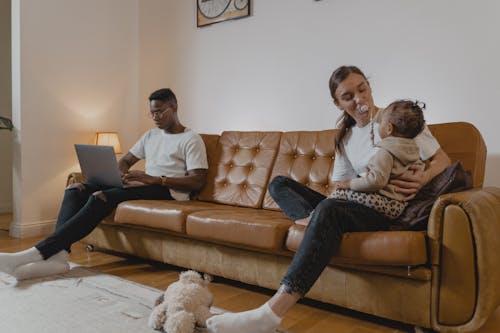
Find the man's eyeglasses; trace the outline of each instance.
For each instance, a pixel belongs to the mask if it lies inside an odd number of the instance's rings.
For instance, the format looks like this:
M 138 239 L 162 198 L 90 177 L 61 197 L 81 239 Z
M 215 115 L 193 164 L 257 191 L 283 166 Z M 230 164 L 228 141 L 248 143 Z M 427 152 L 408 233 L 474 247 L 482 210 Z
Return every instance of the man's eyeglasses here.
M 162 110 L 159 110 L 148 112 L 148 116 L 152 119 L 155 119 L 162 118 L 166 112 L 171 108 L 169 107 Z

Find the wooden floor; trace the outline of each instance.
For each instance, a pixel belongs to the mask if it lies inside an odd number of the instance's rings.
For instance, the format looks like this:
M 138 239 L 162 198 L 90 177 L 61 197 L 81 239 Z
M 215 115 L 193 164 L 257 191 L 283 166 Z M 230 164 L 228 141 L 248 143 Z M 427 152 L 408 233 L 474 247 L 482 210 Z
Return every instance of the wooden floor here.
M 413 332 L 413 327 L 396 322 L 388 321 L 339 308 L 315 302 L 306 301 L 295 306 L 289 311 L 282 322 L 282 326 L 291 330 L 295 333 L 327 333 L 331 332 L 348 333 Z M 163 290 L 171 283 L 177 280 L 180 269 L 176 267 L 98 251 L 90 252 L 86 251 L 84 243 L 78 243 L 73 246 L 70 258 L 71 261 L 101 272 L 114 275 Z M 266 301 L 271 295 L 272 291 L 253 287 L 226 280 L 217 279 L 211 283 L 210 288 L 215 297 L 214 305 L 231 311 L 241 311 L 257 307 Z M 0 230 L 0 252 L 13 252 L 25 249 L 37 243 L 42 238 L 14 239 L 8 236 L 8 232 Z M 487 333 L 500 332 L 500 307 L 493 317 L 478 333 Z

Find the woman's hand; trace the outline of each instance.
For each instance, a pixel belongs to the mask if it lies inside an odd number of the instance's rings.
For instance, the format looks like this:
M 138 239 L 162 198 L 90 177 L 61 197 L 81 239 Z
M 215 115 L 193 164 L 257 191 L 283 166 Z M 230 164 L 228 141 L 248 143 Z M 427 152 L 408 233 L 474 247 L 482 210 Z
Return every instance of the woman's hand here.
M 151 185 L 156 184 L 160 184 L 161 182 L 159 178 L 160 177 L 157 177 L 151 176 L 142 171 L 138 170 L 131 170 L 122 177 L 122 180 L 125 184 L 133 182 L 139 182 L 145 184 Z
M 344 189 L 346 190 L 350 189 L 350 180 L 344 180 L 335 183 L 334 188 L 335 190 L 340 189 Z
M 422 170 L 422 166 L 418 164 L 414 164 L 409 167 L 409 171 L 403 174 L 397 178 L 390 180 L 390 183 L 396 186 L 395 191 L 404 195 L 403 201 L 408 201 L 414 198 L 416 194 L 428 181 L 428 176 L 426 172 Z

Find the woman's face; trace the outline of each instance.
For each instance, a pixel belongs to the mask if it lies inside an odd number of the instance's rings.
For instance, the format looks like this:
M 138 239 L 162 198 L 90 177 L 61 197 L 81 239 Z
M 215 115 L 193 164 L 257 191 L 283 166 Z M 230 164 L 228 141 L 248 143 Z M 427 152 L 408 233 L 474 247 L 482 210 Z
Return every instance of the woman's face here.
M 369 123 L 371 116 L 371 114 L 376 112 L 373 100 L 371 89 L 366 79 L 361 75 L 354 73 L 350 73 L 338 86 L 335 92 L 336 99 L 334 103 L 340 110 L 345 111 L 354 118 L 358 126 L 362 127 Z

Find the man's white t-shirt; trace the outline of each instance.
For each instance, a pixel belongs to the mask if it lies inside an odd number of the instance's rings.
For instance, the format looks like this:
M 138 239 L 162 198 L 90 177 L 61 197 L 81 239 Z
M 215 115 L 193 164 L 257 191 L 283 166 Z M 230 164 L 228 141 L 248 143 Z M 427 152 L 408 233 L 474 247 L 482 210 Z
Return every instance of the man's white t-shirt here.
M 187 128 L 183 133 L 173 134 L 167 133 L 163 130 L 156 128 L 148 131 L 140 138 L 130 150 L 131 154 L 140 159 L 145 159 L 145 173 L 152 176 L 181 177 L 187 175 L 187 170 L 200 169 L 207 169 L 208 165 L 205 145 L 200 135 Z M 170 189 L 171 195 L 177 200 L 189 200 L 189 193 Z
M 353 126 L 345 137 L 344 142 L 344 154 L 337 153 L 335 157 L 332 181 L 339 181 L 353 179 L 366 173 L 366 168 L 371 157 L 377 152 L 378 148 L 373 146 L 371 138 L 371 122 L 363 127 Z M 439 143 L 433 136 L 426 125 L 421 133 L 415 137 L 415 141 L 419 147 L 420 151 L 420 158 L 424 161 L 428 159 L 434 155 L 440 147 Z M 378 131 L 379 124 L 378 121 L 382 112 L 381 108 L 373 120 L 374 143 L 377 144 L 380 139 Z

